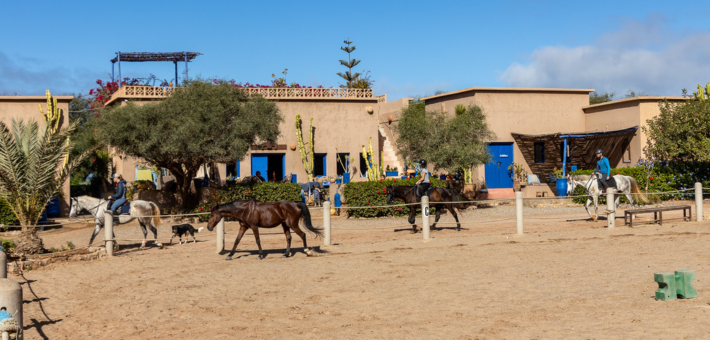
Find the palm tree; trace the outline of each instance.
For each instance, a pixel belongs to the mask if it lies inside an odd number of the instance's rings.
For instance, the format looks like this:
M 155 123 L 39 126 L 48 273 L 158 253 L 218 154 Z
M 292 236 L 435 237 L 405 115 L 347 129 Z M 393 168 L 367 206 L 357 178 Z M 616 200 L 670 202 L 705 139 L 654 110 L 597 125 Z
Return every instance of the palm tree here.
M 42 127 L 35 121 L 28 122 L 13 120 L 11 130 L 5 123 L 0 121 L 0 196 L 14 213 L 22 228 L 15 250 L 18 254 L 35 254 L 43 251 L 42 240 L 36 235 L 36 228 L 28 227 L 35 225 L 51 198 L 62 194 L 62 184 L 67 180 L 72 169 L 94 150 L 91 150 L 70 160 L 68 156 L 73 146 L 69 138 L 76 127 L 76 123 L 59 130 L 59 111 L 55 102 L 45 116 L 46 124 Z M 58 113 L 51 115 L 50 110 Z

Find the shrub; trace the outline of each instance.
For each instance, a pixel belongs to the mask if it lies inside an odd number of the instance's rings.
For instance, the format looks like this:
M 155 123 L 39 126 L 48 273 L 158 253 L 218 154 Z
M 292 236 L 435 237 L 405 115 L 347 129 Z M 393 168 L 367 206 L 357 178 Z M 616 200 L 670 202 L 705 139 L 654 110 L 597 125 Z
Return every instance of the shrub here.
M 4 200 L 0 199 L 0 224 L 7 225 L 18 225 L 19 221 L 15 216 L 13 212 Z
M 14 254 L 14 250 L 16 246 L 15 243 L 10 240 L 2 239 L 0 241 L 2 242 L 2 246 L 6 255 L 8 258 L 12 255 Z
M 198 213 L 209 212 L 214 205 L 232 202 L 238 200 L 250 200 L 252 199 L 263 202 L 288 201 L 301 202 L 301 187 L 296 183 L 264 182 L 265 183 L 238 184 L 220 188 L 208 202 L 201 204 L 192 211 Z M 204 222 L 209 219 L 209 215 L 200 215 L 200 221 Z
M 387 195 L 386 188 L 389 186 L 414 186 L 418 179 L 400 180 L 386 179 L 381 181 L 351 182 L 345 185 L 343 193 L 343 202 L 347 202 L 348 205 L 360 207 L 363 206 L 387 206 Z M 393 208 L 382 207 L 368 209 L 348 209 L 349 216 L 360 217 L 404 216 L 409 214 L 409 207 L 391 207 Z M 446 182 L 431 177 L 432 187 L 446 187 Z M 402 204 L 404 200 L 396 199 L 392 204 Z M 432 214 L 436 210 L 432 208 Z

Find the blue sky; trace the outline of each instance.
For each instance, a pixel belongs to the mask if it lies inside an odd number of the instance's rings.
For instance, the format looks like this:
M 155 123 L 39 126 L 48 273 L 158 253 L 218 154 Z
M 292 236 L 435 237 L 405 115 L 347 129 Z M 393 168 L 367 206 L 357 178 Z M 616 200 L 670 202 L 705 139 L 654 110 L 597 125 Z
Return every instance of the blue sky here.
M 109 1 L 18 1 L 0 0 L 0 95 L 42 95 L 47 88 L 55 94 L 87 93 L 97 78 L 108 79 L 115 51 L 136 52 L 195 51 L 205 53 L 190 64 L 190 75 L 266 84 L 270 83 L 271 75 L 289 69 L 287 81 L 314 86 L 336 87 L 342 82 L 336 73 L 345 70 L 337 61 L 348 56 L 339 49 L 348 36 L 357 48 L 352 57 L 362 60 L 356 71 L 370 70 L 376 94 L 387 94 L 390 100 L 404 97 L 432 95 L 435 91 L 451 91 L 473 86 L 585 88 L 616 92 L 618 97 L 630 90 L 651 95 L 680 95 L 682 88 L 694 89 L 697 84 L 710 82 L 710 24 L 707 19 L 710 2 L 679 3 L 665 1 L 501 1 L 491 2 L 453 1 L 361 1 L 353 2 L 317 1 Z M 172 63 L 124 63 L 122 76 L 174 78 Z

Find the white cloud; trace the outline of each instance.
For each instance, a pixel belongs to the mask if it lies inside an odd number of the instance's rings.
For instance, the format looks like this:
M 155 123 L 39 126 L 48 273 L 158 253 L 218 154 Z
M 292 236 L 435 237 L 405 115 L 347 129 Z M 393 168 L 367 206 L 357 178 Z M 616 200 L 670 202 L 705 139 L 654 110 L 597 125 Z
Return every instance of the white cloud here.
M 662 16 L 655 15 L 647 18 L 644 22 L 630 21 L 623 25 L 620 30 L 603 34 L 594 44 L 575 47 L 562 47 L 544 46 L 530 53 L 528 63 L 513 63 L 499 77 L 507 86 L 518 87 L 585 88 L 594 88 L 598 91 L 615 92 L 621 96 L 628 90 L 654 95 L 680 95 L 683 88 L 687 88 L 691 92 L 699 84 L 710 82 L 710 31 L 681 35 L 671 30 Z
M 54 95 L 77 93 L 81 91 L 86 92 L 95 84 L 95 80 L 99 78 L 107 78 L 100 73 L 95 72 L 91 72 L 85 69 L 71 69 L 64 67 L 47 66 L 45 61 L 33 58 L 12 58 L 6 54 L 0 52 L 0 95 L 43 95 L 48 88 Z

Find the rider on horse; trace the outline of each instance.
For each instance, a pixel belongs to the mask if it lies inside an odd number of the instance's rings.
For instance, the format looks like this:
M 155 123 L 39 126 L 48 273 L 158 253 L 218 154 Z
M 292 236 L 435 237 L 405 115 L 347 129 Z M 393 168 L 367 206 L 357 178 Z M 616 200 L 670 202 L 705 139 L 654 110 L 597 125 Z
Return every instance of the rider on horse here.
M 598 159 L 596 168 L 595 173 L 602 173 L 599 179 L 603 187 L 604 192 L 608 187 L 607 181 L 611 179 L 611 170 L 609 162 L 607 158 L 603 156 L 603 151 L 601 148 L 596 151 L 596 155 Z
M 418 162 L 421 168 L 421 177 L 416 183 L 418 189 L 417 194 L 417 199 L 421 199 L 422 196 L 424 196 L 431 185 L 430 178 L 430 174 L 426 168 L 427 164 L 426 160 L 422 159 Z
M 112 178 L 114 183 L 116 183 L 116 190 L 114 195 L 108 197 L 110 201 L 109 202 L 109 206 L 108 210 L 112 211 L 115 215 L 116 210 L 127 202 L 126 195 L 126 182 L 123 178 L 121 174 L 115 173 Z

